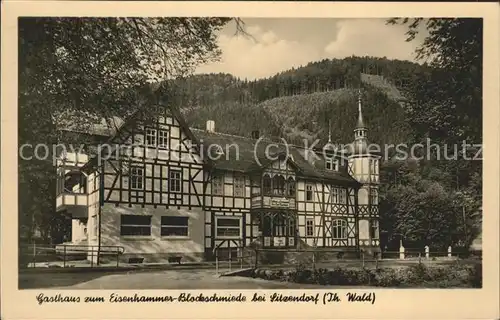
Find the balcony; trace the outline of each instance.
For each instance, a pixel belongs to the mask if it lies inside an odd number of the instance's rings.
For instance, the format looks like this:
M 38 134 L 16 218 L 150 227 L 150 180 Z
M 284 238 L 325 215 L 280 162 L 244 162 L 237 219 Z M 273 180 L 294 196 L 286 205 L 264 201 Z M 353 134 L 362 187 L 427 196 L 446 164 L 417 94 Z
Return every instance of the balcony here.
M 60 193 L 56 198 L 56 211 L 58 212 L 65 211 L 69 213 L 74 218 L 83 218 L 87 217 L 88 201 L 88 194 L 68 193 Z
M 56 207 L 65 206 L 88 206 L 88 196 L 85 194 L 67 193 L 63 193 L 59 195 L 58 195 L 56 199 Z
M 263 209 L 267 208 L 272 209 L 281 209 L 296 210 L 296 198 L 282 195 L 253 195 L 251 199 L 251 209 Z
M 258 191 L 251 196 L 251 209 L 277 209 L 296 210 L 296 192 L 295 185 L 296 183 L 294 177 L 290 176 L 287 177 L 281 174 L 264 173 L 260 182 L 261 188 L 258 188 Z
M 74 217 L 86 217 L 89 204 L 88 195 L 86 191 L 87 189 L 87 181 L 84 175 L 78 171 L 72 171 L 65 173 L 64 171 L 60 171 L 57 183 L 56 210 L 57 212 L 64 211 L 68 212 Z

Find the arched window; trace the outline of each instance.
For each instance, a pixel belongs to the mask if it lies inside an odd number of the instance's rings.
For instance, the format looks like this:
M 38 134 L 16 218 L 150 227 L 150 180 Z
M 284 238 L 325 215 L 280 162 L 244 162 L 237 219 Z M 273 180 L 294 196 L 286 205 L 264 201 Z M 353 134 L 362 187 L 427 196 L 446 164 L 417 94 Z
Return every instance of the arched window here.
M 278 215 L 274 217 L 273 222 L 273 236 L 282 237 L 282 236 L 286 236 L 286 220 L 283 216 L 279 215 Z
M 293 197 L 294 197 L 296 193 L 295 184 L 295 180 L 291 177 L 289 177 L 287 181 L 287 184 L 288 196 Z
M 273 194 L 276 195 L 284 195 L 285 189 L 285 178 L 281 175 L 275 175 L 273 179 Z
M 265 174 L 263 177 L 263 193 L 264 195 L 268 195 L 271 194 L 272 190 L 272 186 L 271 179 L 269 175 Z
M 370 189 L 370 202 L 372 205 L 376 205 L 378 204 L 378 200 L 377 191 L 376 189 Z
M 263 217 L 263 226 L 262 235 L 267 237 L 272 236 L 272 219 L 271 217 L 266 215 L 266 216 Z
M 339 219 L 337 219 L 332 221 L 331 227 L 332 231 L 332 239 L 347 239 L 347 221 Z

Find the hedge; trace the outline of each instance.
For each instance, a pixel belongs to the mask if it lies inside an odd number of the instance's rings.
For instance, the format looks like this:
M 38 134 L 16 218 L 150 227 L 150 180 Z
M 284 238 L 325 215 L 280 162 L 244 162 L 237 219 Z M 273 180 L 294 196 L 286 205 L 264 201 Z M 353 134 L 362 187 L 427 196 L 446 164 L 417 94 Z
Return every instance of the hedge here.
M 436 266 L 428 267 L 423 264 L 417 264 L 413 266 L 397 268 L 387 268 L 371 269 L 363 268 L 353 269 L 337 267 L 333 269 L 329 269 L 319 268 L 314 270 L 301 265 L 292 270 L 275 269 L 258 269 L 254 270 L 252 276 L 258 278 L 269 280 L 309 284 L 332 285 L 342 285 L 392 287 L 436 287 L 440 288 L 459 287 L 465 287 L 482 288 L 482 264 L 470 265 L 465 265 L 455 264 L 447 266 Z

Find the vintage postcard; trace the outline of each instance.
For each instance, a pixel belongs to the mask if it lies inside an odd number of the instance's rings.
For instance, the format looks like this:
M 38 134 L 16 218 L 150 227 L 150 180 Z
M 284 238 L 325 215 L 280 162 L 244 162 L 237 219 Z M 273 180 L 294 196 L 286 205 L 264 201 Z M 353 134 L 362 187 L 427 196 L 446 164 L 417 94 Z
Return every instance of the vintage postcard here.
M 201 2 L 7 2 L 2 3 L 1 198 L 2 319 L 46 318 L 168 318 L 183 319 L 228 318 L 431 318 L 499 318 L 499 50 L 499 5 L 491 3 L 456 4 Z

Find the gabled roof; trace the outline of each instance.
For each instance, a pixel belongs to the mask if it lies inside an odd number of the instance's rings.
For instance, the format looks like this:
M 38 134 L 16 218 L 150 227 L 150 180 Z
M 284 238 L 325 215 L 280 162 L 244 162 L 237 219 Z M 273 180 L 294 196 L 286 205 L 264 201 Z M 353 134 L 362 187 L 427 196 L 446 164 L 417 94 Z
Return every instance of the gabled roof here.
M 264 139 L 259 140 L 240 136 L 214 132 L 191 128 L 191 130 L 203 145 L 204 149 L 209 149 L 210 146 L 217 145 L 222 147 L 224 154 L 217 159 L 212 158 L 216 169 L 243 172 L 259 171 L 264 169 L 266 165 L 280 154 L 285 154 L 290 155 L 294 164 L 299 168 L 297 175 L 304 178 L 323 180 L 329 180 L 337 182 L 356 186 L 360 184 L 346 172 L 342 171 L 330 171 L 325 169 L 325 160 L 310 149 L 293 145 L 287 145 Z M 269 153 L 270 157 L 266 155 L 266 149 L 269 145 L 273 145 L 269 148 Z
M 249 173 L 262 171 L 280 156 L 288 156 L 295 167 L 297 176 L 308 179 L 325 180 L 355 186 L 361 185 L 345 171 L 330 171 L 325 169 L 325 159 L 312 150 L 294 145 L 287 145 L 266 139 L 255 139 L 227 134 L 202 130 L 188 127 L 180 112 L 174 108 L 169 108 L 179 122 L 184 131 L 193 142 L 203 153 L 203 158 L 206 164 L 216 169 Z M 140 113 L 136 112 L 127 119 L 114 134 L 107 137 L 104 142 L 101 135 L 101 143 L 115 144 L 115 140 L 122 130 L 134 124 L 136 120 L 140 118 Z M 84 170 L 96 165 L 97 157 L 93 157 L 81 170 Z M 224 153 L 217 157 L 213 152 L 215 148 L 210 146 L 221 146 Z M 268 151 L 266 156 L 266 148 Z
M 172 114 L 176 118 L 185 134 L 189 137 L 202 153 L 203 161 L 212 168 L 223 170 L 242 172 L 252 172 L 261 171 L 270 163 L 276 160 L 278 155 L 285 155 L 291 157 L 293 165 L 297 168 L 296 175 L 307 179 L 326 180 L 341 184 L 359 187 L 361 184 L 348 174 L 345 166 L 341 166 L 342 170 L 338 171 L 325 170 L 325 159 L 315 151 L 303 147 L 276 142 L 266 139 L 255 139 L 239 136 L 202 130 L 189 127 L 178 109 L 163 101 L 161 96 L 157 96 L 157 105 L 169 108 Z M 120 119 L 120 125 L 113 133 L 97 132 L 85 132 L 89 135 L 98 135 L 102 138 L 108 137 L 104 143 L 116 144 L 120 134 L 129 127 L 134 125 L 140 119 L 144 119 L 141 109 L 134 112 L 124 121 Z M 218 158 L 213 158 L 213 151 L 209 147 L 213 145 L 222 146 L 223 152 Z M 85 170 L 94 167 L 98 157 L 94 157 L 81 169 Z M 162 94 L 157 91 L 152 94 Z
M 142 116 L 143 115 L 142 110 L 138 110 L 132 114 L 128 119 L 124 121 L 114 134 L 109 136 L 109 139 L 105 143 L 112 144 L 110 145 L 116 146 L 107 152 L 113 153 L 115 149 L 117 144 L 116 140 L 123 131 L 130 127 L 135 125 L 138 120 L 144 120 Z M 184 133 L 190 138 L 193 143 L 193 147 L 198 148 L 201 144 L 197 137 L 193 134 L 191 130 L 185 121 L 181 113 L 174 106 L 169 105 L 161 107 L 168 108 L 179 123 L 180 126 Z M 89 162 L 82 167 L 82 170 L 85 170 L 96 165 L 99 157 L 93 157 Z M 201 159 L 208 165 L 213 165 L 211 158 L 204 154 Z M 206 150 L 202 150 L 203 153 L 206 153 Z

